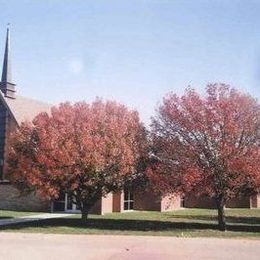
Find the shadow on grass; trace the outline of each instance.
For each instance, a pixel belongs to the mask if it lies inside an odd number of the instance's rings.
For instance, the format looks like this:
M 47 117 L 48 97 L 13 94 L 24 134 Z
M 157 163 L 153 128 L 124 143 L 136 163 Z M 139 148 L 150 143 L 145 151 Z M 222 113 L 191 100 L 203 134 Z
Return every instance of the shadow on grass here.
M 0 216 L 0 220 L 7 219 L 13 219 L 13 217 L 11 216 Z
M 194 223 L 162 221 L 144 220 L 115 219 L 89 219 L 87 224 L 83 224 L 80 219 L 70 218 L 58 219 L 52 219 L 42 220 L 33 222 L 18 224 L 14 224 L 7 226 L 1 227 L 1 230 L 21 230 L 25 228 L 42 228 L 51 229 L 68 227 L 78 229 L 89 229 L 89 230 L 93 229 L 103 231 L 107 230 L 116 231 L 162 231 L 172 231 L 172 232 L 181 230 L 185 231 L 206 230 L 218 230 L 217 224 L 207 223 L 200 223 L 192 222 Z M 246 232 L 260 232 L 260 226 L 255 226 L 245 225 L 240 223 L 235 225 L 229 223 L 227 228 L 229 231 Z
M 227 223 L 239 223 L 243 225 L 243 224 L 260 225 L 260 217 L 250 217 L 230 216 L 226 216 L 226 219 Z M 183 216 L 179 215 L 171 215 L 173 216 L 168 216 L 169 219 L 183 219 L 192 220 L 213 221 L 217 221 L 217 216 L 213 216 L 195 215 L 188 215 Z

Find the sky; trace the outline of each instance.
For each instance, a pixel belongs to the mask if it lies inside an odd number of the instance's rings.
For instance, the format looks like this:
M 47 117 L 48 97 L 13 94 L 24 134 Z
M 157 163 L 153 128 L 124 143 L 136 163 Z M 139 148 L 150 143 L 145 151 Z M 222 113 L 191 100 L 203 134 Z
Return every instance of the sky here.
M 113 99 L 139 111 L 142 120 L 147 124 L 164 95 L 171 91 L 181 95 L 186 87 L 191 86 L 203 94 L 207 84 L 218 82 L 227 84 L 260 99 L 260 0 L 231 0 L 189 0 L 117 0 L 104 1 L 72 0 L 26 0 L 0 0 L 0 58 L 2 63 L 7 22 L 11 24 L 11 49 L 13 81 L 17 84 L 17 94 L 30 97 L 54 104 L 66 101 L 75 102 L 85 100 L 91 103 L 97 96 L 106 99 Z

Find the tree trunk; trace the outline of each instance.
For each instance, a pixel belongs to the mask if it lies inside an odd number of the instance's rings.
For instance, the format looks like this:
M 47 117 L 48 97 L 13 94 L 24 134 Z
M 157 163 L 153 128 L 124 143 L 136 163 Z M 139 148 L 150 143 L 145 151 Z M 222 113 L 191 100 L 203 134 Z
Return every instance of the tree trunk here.
M 86 224 L 88 220 L 89 208 L 87 205 L 83 205 L 81 212 L 82 213 L 81 218 L 81 219 L 84 225 L 85 224 Z
M 222 231 L 226 231 L 226 222 L 224 209 L 225 203 L 223 195 L 220 195 L 220 196 L 216 198 L 216 202 L 218 211 L 218 220 L 219 230 Z

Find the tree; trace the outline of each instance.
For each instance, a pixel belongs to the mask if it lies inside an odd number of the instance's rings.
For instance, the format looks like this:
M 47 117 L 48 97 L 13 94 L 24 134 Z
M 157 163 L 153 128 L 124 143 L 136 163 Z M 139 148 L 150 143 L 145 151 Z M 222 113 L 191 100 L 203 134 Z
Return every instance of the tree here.
M 90 105 L 83 102 L 74 104 L 66 103 L 62 104 L 58 107 L 53 107 L 50 114 L 42 113 L 35 118 L 32 123 L 22 123 L 20 127 L 13 135 L 11 141 L 11 146 L 8 163 L 8 172 L 15 185 L 23 192 L 35 190 L 42 196 L 48 199 L 57 199 L 62 191 L 69 194 L 82 212 L 82 219 L 86 222 L 89 211 L 96 201 L 110 192 L 122 189 L 125 182 L 134 179 L 137 174 L 137 168 L 143 155 L 146 137 L 144 128 L 139 120 L 138 113 L 127 108 L 115 102 L 104 102 L 98 99 Z
M 205 195 L 214 198 L 218 212 L 219 230 L 226 230 L 224 210 L 227 201 L 238 196 L 249 195 L 259 190 L 260 184 L 260 108 L 257 100 L 223 84 L 214 84 L 207 87 L 205 97 L 201 97 L 195 90 L 188 88 L 183 96 L 179 97 L 171 93 L 164 97 L 163 102 L 159 107 L 156 117 L 152 118 L 151 131 L 151 137 L 153 144 L 153 156 L 157 160 L 147 169 L 147 174 L 157 190 L 165 193 L 174 192 L 184 194 L 191 193 L 198 196 Z

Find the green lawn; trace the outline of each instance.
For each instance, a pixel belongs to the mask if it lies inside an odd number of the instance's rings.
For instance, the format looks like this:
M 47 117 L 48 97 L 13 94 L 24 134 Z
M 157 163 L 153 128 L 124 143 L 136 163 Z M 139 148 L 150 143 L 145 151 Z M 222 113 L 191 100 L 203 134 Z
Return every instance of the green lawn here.
M 68 218 L 43 220 L 38 222 L 23 224 L 1 228 L 2 231 L 56 233 L 85 234 L 138 235 L 182 236 L 185 237 L 253 237 L 260 239 L 260 209 L 230 209 L 226 210 L 228 228 L 228 232 L 221 232 L 217 230 L 216 214 L 216 210 L 194 209 L 186 209 L 166 213 L 152 212 L 137 212 L 117 213 L 107 214 L 103 216 L 90 215 L 89 221 L 87 225 L 83 225 L 80 220 L 80 215 L 72 215 Z
M 37 214 L 41 214 L 40 213 L 34 212 L 28 212 L 18 211 L 14 211 L 0 210 L 0 220 L 3 219 L 7 219 L 20 217 L 33 215 Z

